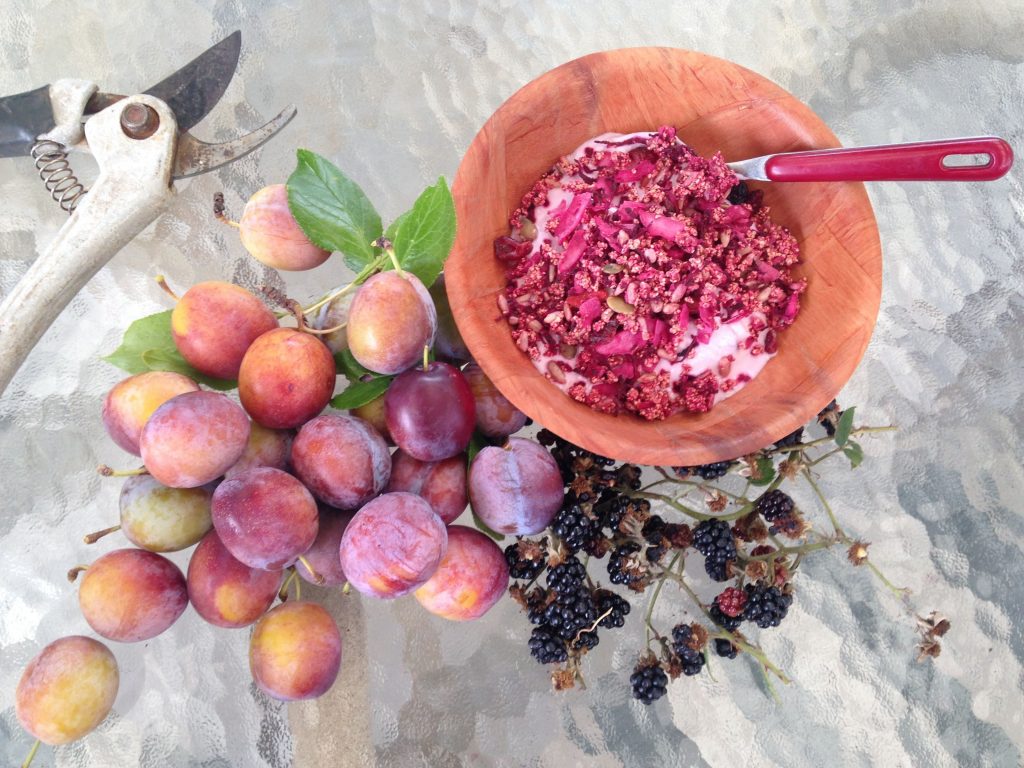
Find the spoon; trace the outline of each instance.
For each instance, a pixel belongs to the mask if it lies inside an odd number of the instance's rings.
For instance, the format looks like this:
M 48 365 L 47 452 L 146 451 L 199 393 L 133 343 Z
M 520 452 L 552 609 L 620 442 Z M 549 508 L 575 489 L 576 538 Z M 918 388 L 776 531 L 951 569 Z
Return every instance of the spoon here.
M 827 149 L 773 154 L 727 163 L 740 179 L 763 181 L 991 181 L 1006 175 L 1013 163 L 1013 150 L 1007 142 L 997 137 L 973 137 L 933 141 L 852 148 Z

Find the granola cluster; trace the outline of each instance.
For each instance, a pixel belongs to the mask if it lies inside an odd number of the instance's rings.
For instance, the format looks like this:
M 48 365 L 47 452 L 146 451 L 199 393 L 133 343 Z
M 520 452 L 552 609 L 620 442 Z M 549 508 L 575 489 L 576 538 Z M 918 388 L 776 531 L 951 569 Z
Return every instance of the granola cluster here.
M 647 419 L 663 419 L 679 409 L 702 413 L 749 381 L 777 349 L 777 334 L 796 319 L 805 282 L 791 274 L 800 257 L 797 242 L 785 228 L 772 222 L 758 191 L 736 203 L 737 178 L 718 154 L 703 158 L 677 139 L 673 127 L 663 127 L 655 133 L 599 136 L 560 160 L 527 193 L 510 218 L 511 234 L 495 241 L 495 255 L 507 265 L 508 285 L 497 301 L 518 346 L 544 374 L 575 399 L 605 413 L 633 412 Z

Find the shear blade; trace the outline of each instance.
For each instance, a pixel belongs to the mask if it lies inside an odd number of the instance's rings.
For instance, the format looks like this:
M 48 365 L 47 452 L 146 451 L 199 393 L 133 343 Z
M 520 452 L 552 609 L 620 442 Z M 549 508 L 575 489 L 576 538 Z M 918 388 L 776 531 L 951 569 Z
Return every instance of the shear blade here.
M 173 179 L 181 179 L 209 172 L 235 161 L 255 150 L 271 138 L 289 122 L 296 115 L 296 108 L 291 104 L 275 117 L 257 130 L 231 141 L 215 144 L 200 141 L 188 133 L 183 133 L 179 136 L 173 173 Z
M 174 113 L 180 131 L 185 132 L 202 120 L 222 97 L 237 67 L 241 43 L 241 31 L 236 31 L 211 47 L 171 75 L 144 92 L 164 101 Z

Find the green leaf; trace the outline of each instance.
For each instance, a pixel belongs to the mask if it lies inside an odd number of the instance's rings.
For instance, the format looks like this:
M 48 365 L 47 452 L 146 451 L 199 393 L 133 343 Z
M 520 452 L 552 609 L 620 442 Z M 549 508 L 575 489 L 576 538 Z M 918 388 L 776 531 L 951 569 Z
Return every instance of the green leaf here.
M 862 447 L 855 441 L 850 440 L 843 448 L 843 452 L 850 461 L 852 469 L 856 469 L 863 461 L 864 455 Z
M 346 348 L 340 352 L 334 354 L 336 369 L 339 373 L 343 375 L 352 383 L 358 383 L 362 382 L 364 376 L 378 377 L 379 375 L 362 366 L 354 357 L 350 350 Z
M 475 430 L 472 436 L 469 444 L 467 448 L 467 465 L 471 465 L 475 457 L 482 449 L 490 444 L 487 439 L 479 430 Z
M 750 479 L 751 484 L 755 486 L 765 486 L 770 484 L 775 477 L 776 472 L 772 458 L 767 456 L 762 456 L 757 459 L 755 466 L 755 470 L 756 476 L 752 476 Z
M 201 373 L 184 361 L 177 349 L 170 350 L 163 348 L 156 348 L 145 351 L 141 356 L 150 371 L 168 371 L 182 374 L 213 389 L 224 391 L 233 389 L 237 387 L 237 382 L 213 378 Z
M 348 410 L 357 408 L 370 402 L 385 393 L 394 377 L 388 376 L 373 379 L 366 382 L 352 382 L 345 390 L 330 401 L 332 407 L 341 410 Z
M 402 268 L 415 274 L 426 287 L 432 285 L 442 270 L 455 238 L 456 224 L 454 203 L 445 179 L 441 177 L 435 185 L 426 189 L 415 202 L 411 210 L 399 217 L 389 230 L 394 229 L 393 242 L 396 256 Z
M 236 388 L 236 382 L 212 378 L 200 373 L 183 359 L 174 342 L 171 332 L 171 309 L 138 319 L 130 324 L 123 337 L 121 345 L 112 353 L 102 359 L 134 375 L 153 370 L 177 372 L 214 389 L 227 390 Z
M 288 200 L 291 212 L 307 237 L 320 248 L 343 253 L 347 266 L 358 272 L 375 258 L 379 251 L 370 244 L 382 235 L 381 218 L 361 188 L 328 160 L 308 150 L 299 149 L 297 153 L 298 165 L 287 181 Z
M 123 336 L 121 345 L 111 354 L 102 358 L 113 365 L 132 374 L 137 374 L 150 370 L 141 357 L 149 349 L 165 348 L 169 342 L 173 347 L 173 341 L 170 331 L 170 323 L 171 309 L 138 319 L 131 323 Z
M 500 542 L 504 540 L 504 535 L 492 529 L 484 522 L 479 517 L 474 511 L 472 514 L 474 525 L 482 532 L 496 542 Z
M 412 214 L 412 209 L 402 214 L 393 221 L 387 228 L 384 234 L 384 237 L 393 242 L 395 238 L 397 230 L 408 217 Z
M 837 424 L 834 440 L 838 446 L 843 447 L 849 439 L 853 426 L 855 407 L 851 407 L 843 411 Z

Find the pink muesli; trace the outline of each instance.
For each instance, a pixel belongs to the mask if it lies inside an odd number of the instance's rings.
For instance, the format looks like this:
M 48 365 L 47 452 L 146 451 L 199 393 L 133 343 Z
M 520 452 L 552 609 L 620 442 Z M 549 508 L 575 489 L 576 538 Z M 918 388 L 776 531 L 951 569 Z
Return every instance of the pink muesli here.
M 674 128 L 662 127 L 659 131 L 627 135 L 605 134 L 590 140 L 564 158 L 536 182 L 510 217 L 511 235 L 495 240 L 495 255 L 507 265 L 508 285 L 497 301 L 517 345 L 549 379 L 575 399 L 605 413 L 633 412 L 647 419 L 662 419 L 677 411 L 704 412 L 748 383 L 777 351 L 777 334 L 796 319 L 806 282 L 790 272 L 800 259 L 797 242 L 785 228 L 772 222 L 758 192 L 746 193 L 719 153 L 705 159 L 677 139 Z

